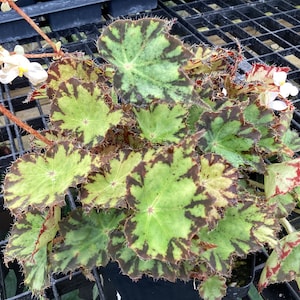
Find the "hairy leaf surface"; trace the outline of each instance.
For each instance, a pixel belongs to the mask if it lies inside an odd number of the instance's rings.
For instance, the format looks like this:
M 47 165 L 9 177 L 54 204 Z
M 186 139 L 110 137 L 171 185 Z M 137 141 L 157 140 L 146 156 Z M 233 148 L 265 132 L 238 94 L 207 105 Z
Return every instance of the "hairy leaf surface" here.
M 108 249 L 113 259 L 117 261 L 122 271 L 123 272 L 128 275 L 131 279 L 136 280 L 141 278 L 145 274 L 149 275 L 155 279 L 159 279 L 163 278 L 169 281 L 174 282 L 178 279 L 185 280 L 189 280 L 189 270 L 193 267 L 188 264 L 183 263 L 177 264 L 172 264 L 168 262 L 163 262 L 159 260 L 153 259 L 141 259 L 132 249 L 127 246 L 127 242 L 123 233 L 119 231 L 112 232 L 111 238 Z
M 13 261 L 16 257 L 23 268 L 25 276 L 24 282 L 32 290 L 34 294 L 41 294 L 44 288 L 51 284 L 50 283 L 48 273 L 49 272 L 48 268 L 47 245 L 43 245 L 39 249 L 35 249 L 45 218 L 39 211 L 33 211 L 26 214 L 20 219 L 15 222 L 12 229 L 8 242 L 4 251 L 5 259 L 6 263 Z
M 84 181 L 91 169 L 92 159 L 91 155 L 87 152 L 81 149 L 76 149 L 72 144 L 63 143 L 55 145 L 43 154 L 36 153 L 26 154 L 14 162 L 11 167 L 11 172 L 9 172 L 5 178 L 4 185 L 5 204 L 14 214 L 18 215 L 32 207 L 38 207 L 42 212 L 45 207 L 57 205 L 61 206 L 64 202 L 64 197 L 66 192 L 69 187 L 74 186 Z
M 155 99 L 159 99 L 174 102 L 191 100 L 193 92 L 193 86 L 190 81 L 180 69 L 181 65 L 193 54 L 185 48 L 180 40 L 166 33 L 168 24 L 165 20 L 150 18 L 145 18 L 140 20 L 118 20 L 108 26 L 104 30 L 97 43 L 98 49 L 101 56 L 117 68 L 114 78 L 114 86 L 124 101 L 128 101 L 136 103 L 149 102 Z

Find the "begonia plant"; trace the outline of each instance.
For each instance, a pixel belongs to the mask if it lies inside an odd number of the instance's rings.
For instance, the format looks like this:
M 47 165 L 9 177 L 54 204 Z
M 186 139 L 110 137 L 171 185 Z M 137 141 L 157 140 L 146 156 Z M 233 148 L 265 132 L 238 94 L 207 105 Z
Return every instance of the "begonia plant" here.
M 145 17 L 137 20 L 117 20 L 105 27 L 97 42 L 97 48 L 104 63 L 98 64 L 79 53 L 60 53 L 47 71 L 47 79 L 38 67 L 35 74 L 45 83 L 30 95 L 42 94 L 52 102 L 48 129 L 38 132 L 29 131 L 35 136 L 32 150 L 16 160 L 10 167 L 3 182 L 4 202 L 15 218 L 4 252 L 5 263 L 17 259 L 24 273 L 25 283 L 35 295 L 42 297 L 46 288 L 50 285 L 50 273 L 55 272 L 69 273 L 80 268 L 86 276 L 94 266 L 104 266 L 110 261 L 117 261 L 122 272 L 135 280 L 147 275 L 155 279 L 195 281 L 201 297 L 208 300 L 221 299 L 226 293 L 226 282 L 230 278 L 235 260 L 266 247 L 271 254 L 265 265 L 258 287 L 262 289 L 272 283 L 295 279 L 300 285 L 300 233 L 291 227 L 287 218 L 299 206 L 300 160 L 294 154 L 300 150 L 300 140 L 297 132 L 290 129 L 294 106 L 286 97 L 297 94 L 298 88 L 286 81 L 288 69 L 255 62 L 245 74 L 239 67 L 243 59 L 240 46 L 236 51 L 203 45 L 187 45 L 170 33 L 171 22 L 163 19 Z M 4 84 L 25 72 L 23 66 L 15 73 L 15 67 L 4 60 L 9 54 L 2 49 L 0 79 Z M 71 190 L 76 199 L 77 207 L 69 207 L 67 193 Z M 2 107 L 1 112 L 11 117 Z

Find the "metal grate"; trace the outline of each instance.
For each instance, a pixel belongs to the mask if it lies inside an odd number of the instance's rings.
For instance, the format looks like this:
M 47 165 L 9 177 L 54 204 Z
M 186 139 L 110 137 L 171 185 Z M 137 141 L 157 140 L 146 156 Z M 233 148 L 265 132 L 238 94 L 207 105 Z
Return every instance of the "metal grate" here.
M 146 14 L 171 19 L 176 17 L 177 21 L 172 29 L 172 33 L 181 37 L 187 44 L 204 43 L 232 48 L 236 47 L 236 38 L 238 38 L 244 50 L 246 61 L 250 63 L 257 61 L 290 67 L 289 80 L 300 87 L 300 0 L 267 0 L 263 1 L 245 0 L 234 0 L 230 1 L 212 0 L 193 1 L 189 0 L 160 0 L 158 8 L 144 13 Z M 35 129 L 46 129 L 49 110 L 49 103 L 43 100 L 27 103 L 23 103 L 31 88 L 27 80 L 23 78 L 18 78 L 10 85 L 0 85 L 0 103 Z M 36 17 L 40 25 L 54 41 L 61 41 L 64 49 L 69 52 L 76 51 L 83 51 L 93 59 L 100 62 L 95 43 L 104 25 L 111 20 L 111 16 L 104 11 L 97 23 L 61 30 L 54 30 L 47 18 L 40 16 Z M 77 289 L 84 294 L 83 299 L 92 299 L 92 292 L 95 288 L 99 294 L 97 299 L 104 300 L 117 299 L 114 288 L 109 289 L 109 284 L 104 284 L 104 292 L 101 283 L 106 280 L 104 269 L 95 267 L 92 272 L 96 282 L 90 282 L 86 280 L 79 270 L 70 276 L 53 275 L 51 279 L 51 286 L 47 292 L 49 298 L 59 300 L 69 292 Z M 5 117 L 0 115 L 0 184 L 7 168 L 10 164 L 30 148 L 30 137 Z M 27 52 L 38 53 L 50 51 L 40 37 L 34 34 L 28 38 L 19 38 L 1 43 L 1 31 L 0 34 L 0 44 L 11 51 L 17 43 L 22 45 Z M 5 279 L 8 270 L 3 265 L 0 271 L 0 299 L 33 299 L 29 291 L 24 291 L 21 285 L 16 296 L 7 298 Z M 300 113 L 297 109 L 294 116 L 293 127 L 300 132 Z M 8 212 L 1 208 L 0 218 L 10 220 Z M 1 224 L 0 229 L 2 235 L 1 248 L 5 245 L 5 230 Z M 75 200 L 69 192 L 68 198 L 71 206 L 75 207 Z M 47 59 L 39 59 L 38 61 L 46 66 L 51 62 Z M 20 282 L 22 281 L 16 265 L 10 267 L 15 270 Z M 295 107 L 300 108 L 300 99 L 294 98 Z M 0 189 L 0 208 L 3 203 L 3 197 Z M 300 299 L 293 294 L 291 299 Z

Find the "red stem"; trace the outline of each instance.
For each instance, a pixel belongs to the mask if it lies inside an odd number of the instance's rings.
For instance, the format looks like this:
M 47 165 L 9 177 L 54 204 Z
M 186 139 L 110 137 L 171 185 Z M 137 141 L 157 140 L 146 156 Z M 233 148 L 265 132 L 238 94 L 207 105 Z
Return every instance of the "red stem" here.
M 16 5 L 14 1 L 8 0 L 9 5 L 24 19 L 31 25 L 33 29 L 37 31 L 43 38 L 53 49 L 57 56 L 62 56 L 63 52 L 59 49 L 57 49 L 57 47 L 55 43 L 46 35 L 32 19 L 20 8 Z M 2 0 L 1 2 L 3 2 Z
M 18 118 L 14 115 L 2 105 L 0 103 L 0 112 L 8 118 L 17 125 L 25 130 L 36 137 L 36 138 L 40 140 L 49 146 L 53 146 L 53 142 L 49 140 L 44 136 L 34 129 L 27 124 L 23 122 Z

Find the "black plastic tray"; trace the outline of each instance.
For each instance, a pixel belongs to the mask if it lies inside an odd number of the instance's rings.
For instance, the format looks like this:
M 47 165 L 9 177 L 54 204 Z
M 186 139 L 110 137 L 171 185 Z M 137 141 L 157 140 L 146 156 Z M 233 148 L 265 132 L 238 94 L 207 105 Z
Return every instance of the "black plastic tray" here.
M 238 38 L 244 50 L 246 62 L 262 61 L 267 63 L 290 67 L 289 79 L 300 87 L 300 0 L 292 0 L 288 1 L 276 0 L 255 1 L 251 0 L 204 0 L 200 1 L 182 0 L 164 0 L 158 1 L 158 7 L 154 9 L 154 2 L 145 7 L 146 1 L 125 1 L 127 9 L 130 3 L 134 3 L 134 7 L 124 12 L 124 7 L 109 1 L 81 0 L 55 0 L 39 2 L 33 5 L 27 3 L 24 8 L 47 33 L 55 41 L 61 41 L 64 49 L 68 51 L 83 51 L 93 59 L 99 61 L 95 43 L 104 25 L 111 21 L 112 17 L 116 15 L 141 12 L 141 10 L 149 10 L 145 14 L 171 19 L 176 18 L 177 20 L 172 32 L 191 45 L 195 43 L 204 43 L 232 48 L 236 48 L 235 38 Z M 20 117 L 34 128 L 39 130 L 47 127 L 47 118 L 49 110 L 48 102 L 36 101 L 25 104 L 24 101 L 30 88 L 28 81 L 24 78 L 18 78 L 10 85 L 0 85 L 0 103 L 5 105 L 11 111 Z M 80 272 L 76 272 L 72 277 L 66 276 L 58 277 L 53 275 L 51 288 L 46 292 L 50 298 L 58 300 L 65 294 L 78 288 L 84 299 L 91 299 L 91 293 L 95 283 L 100 295 L 98 299 L 103 300 L 117 300 L 114 288 L 108 285 L 104 285 L 105 290 L 103 294 L 101 283 L 101 276 L 107 281 L 106 271 L 101 268 L 96 268 L 92 271 L 96 281 L 92 284 L 85 280 Z M 44 41 L 29 27 L 22 33 L 20 29 L 20 18 L 12 12 L 0 15 L 0 44 L 8 50 L 12 50 L 16 44 L 23 45 L 27 51 L 35 53 L 49 51 Z M 4 117 L 0 115 L 0 176 L 4 175 L 7 168 L 14 160 L 23 154 L 29 149 L 30 137 Z M 81 23 L 71 22 L 78 7 L 91 6 L 95 12 L 94 5 L 100 8 L 97 17 L 92 16 L 92 21 L 85 20 Z M 280 299 L 287 299 L 300 300 L 293 285 L 284 284 L 280 286 L 283 295 Z M 6 299 L 6 289 L 4 281 L 6 269 L 2 266 L 0 270 L 0 299 Z M 7 224 L 10 220 L 8 212 L 1 209 L 0 218 L 6 222 L 0 224 L 0 230 L 3 237 L 8 228 Z M 300 132 L 300 113 L 298 109 L 294 114 L 293 127 Z M 31 293 L 28 291 L 9 299 L 31 299 Z M 277 300 L 276 296 L 272 292 L 272 288 L 266 291 L 266 299 Z M 296 107 L 300 108 L 300 99 L 296 97 L 293 101 Z M 47 59 L 37 60 L 46 66 L 51 62 Z M 15 31 L 6 32 L 9 23 Z M 3 198 L 0 190 L 0 207 L 2 206 Z M 163 300 L 162 296 L 156 295 L 154 299 Z M 1 239 L 0 246 L 5 245 L 5 239 Z M 56 16 L 60 17 L 61 21 L 54 21 Z M 69 199 L 74 205 L 74 200 L 69 194 Z M 181 300 L 191 300 L 182 296 Z M 136 6 L 140 2 L 145 6 Z

